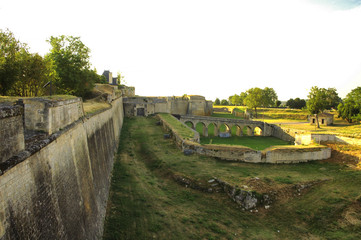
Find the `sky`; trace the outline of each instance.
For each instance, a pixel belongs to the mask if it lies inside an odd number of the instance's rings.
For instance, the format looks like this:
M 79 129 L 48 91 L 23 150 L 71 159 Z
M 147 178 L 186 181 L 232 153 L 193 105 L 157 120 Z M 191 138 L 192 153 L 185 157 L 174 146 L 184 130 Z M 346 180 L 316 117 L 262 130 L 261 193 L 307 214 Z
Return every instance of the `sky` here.
M 204 95 L 207 100 L 224 99 L 254 87 L 273 87 L 281 101 L 297 97 L 306 99 L 312 86 L 328 88 L 334 87 L 342 98 L 353 89 L 361 85 L 361 0 L 181 0 L 104 0 L 100 1 L 86 0 L 0 0 L 0 29 L 9 29 L 20 41 L 29 45 L 30 51 L 43 55 L 50 51 L 50 45 L 46 40 L 53 36 L 67 35 L 78 36 L 85 45 L 91 49 L 91 57 L 90 61 L 100 74 L 105 70 L 110 70 L 115 75 L 120 71 L 125 77 L 126 84 L 135 87 L 137 95 L 150 96 L 180 96 L 184 94 Z

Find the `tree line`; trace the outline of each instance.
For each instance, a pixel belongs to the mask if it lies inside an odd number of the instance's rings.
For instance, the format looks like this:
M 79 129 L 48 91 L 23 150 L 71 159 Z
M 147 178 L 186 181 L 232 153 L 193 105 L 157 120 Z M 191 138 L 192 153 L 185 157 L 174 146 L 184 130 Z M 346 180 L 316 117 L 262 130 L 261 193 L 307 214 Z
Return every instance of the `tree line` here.
M 338 116 L 351 123 L 354 121 L 361 121 L 361 86 L 354 89 L 343 99 L 339 98 L 336 88 L 320 88 L 316 86 L 313 86 L 308 95 L 308 99 L 292 98 L 286 102 L 286 106 L 290 108 L 301 109 L 306 109 L 311 114 L 315 114 L 317 119 L 319 113 L 321 113 L 326 110 L 336 109 L 338 113 Z M 240 95 L 234 94 L 227 99 L 229 100 L 216 98 L 214 105 L 223 105 L 246 106 L 255 110 L 256 117 L 257 115 L 257 108 L 262 107 L 278 107 L 282 104 L 278 99 L 275 90 L 267 87 L 263 89 L 255 87 L 239 94 Z
M 82 43 L 79 37 L 67 36 L 62 35 L 57 37 L 52 36 L 46 41 L 51 45 L 50 52 L 41 57 L 38 53 L 30 53 L 29 48 L 26 43 L 21 43 L 14 35 L 11 31 L 7 30 L 4 31 L 0 29 L 0 95 L 31 97 L 41 96 L 45 95 L 47 91 L 44 87 L 45 83 L 51 82 L 51 86 L 57 94 L 69 94 L 82 97 L 86 97 L 94 87 L 94 83 L 106 83 L 105 77 L 97 74 L 96 68 L 91 69 L 90 58 L 90 49 Z

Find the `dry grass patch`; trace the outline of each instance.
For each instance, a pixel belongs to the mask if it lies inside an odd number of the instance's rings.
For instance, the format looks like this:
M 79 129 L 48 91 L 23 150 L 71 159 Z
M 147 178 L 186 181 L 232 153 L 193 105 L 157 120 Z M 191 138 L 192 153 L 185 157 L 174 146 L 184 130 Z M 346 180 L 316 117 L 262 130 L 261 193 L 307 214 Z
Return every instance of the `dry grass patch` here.
M 87 101 L 83 103 L 83 107 L 85 115 L 92 114 L 97 112 L 103 110 L 111 108 L 111 104 L 110 104 L 106 102 L 91 101 Z

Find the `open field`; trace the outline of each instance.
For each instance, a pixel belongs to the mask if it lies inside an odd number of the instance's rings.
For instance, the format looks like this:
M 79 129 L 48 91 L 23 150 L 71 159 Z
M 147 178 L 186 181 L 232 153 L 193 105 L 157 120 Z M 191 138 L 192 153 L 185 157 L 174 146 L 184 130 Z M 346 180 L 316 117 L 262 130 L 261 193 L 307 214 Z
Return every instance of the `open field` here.
M 257 108 L 257 118 L 258 120 L 265 119 L 280 119 L 307 120 L 307 116 L 309 113 L 305 110 L 296 109 L 280 108 Z M 226 107 L 229 111 L 233 112 L 233 109 L 240 109 L 241 112 L 246 112 L 244 111 L 248 108 L 244 106 L 213 106 L 213 108 L 222 108 Z M 254 109 L 249 109 L 253 114 L 253 118 L 256 118 L 255 114 Z
M 361 239 L 361 172 L 355 168 L 356 162 L 350 155 L 351 148 L 333 155 L 338 157 L 325 161 L 296 164 L 275 165 L 228 162 L 197 155 L 185 156 L 174 144 L 172 140 L 163 138 L 164 131 L 161 126 L 156 125 L 157 120 L 153 118 L 125 118 L 118 152 L 115 161 L 105 226 L 104 239 Z M 208 180 L 216 177 L 234 185 L 261 193 L 275 192 L 275 199 L 268 210 L 260 206 L 257 212 L 243 211 L 222 191 L 210 193 L 192 189 L 176 182 L 176 176 L 183 176 L 202 186 L 208 184 Z M 310 182 L 315 185 L 299 192 L 295 191 L 297 184 L 307 186 Z M 349 159 L 348 166 L 341 163 Z

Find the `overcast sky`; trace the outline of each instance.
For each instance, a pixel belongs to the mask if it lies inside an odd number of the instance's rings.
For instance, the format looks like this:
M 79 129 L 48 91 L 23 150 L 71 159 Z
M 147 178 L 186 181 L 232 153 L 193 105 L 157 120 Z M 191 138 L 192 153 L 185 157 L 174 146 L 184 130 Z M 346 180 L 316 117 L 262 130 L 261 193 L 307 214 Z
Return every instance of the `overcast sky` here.
M 311 86 L 335 87 L 341 97 L 361 84 L 361 0 L 355 0 L 226 0 L 131 0 L 127 1 L 105 0 L 100 1 L 84 0 L 64 0 L 60 1 L 46 0 L 0 0 L 0 28 L 4 30 L 8 28 L 20 41 L 29 44 L 31 52 L 48 53 L 50 45 L 46 41 L 51 36 L 68 35 L 79 36 L 85 45 L 91 49 L 91 62 L 100 75 L 104 70 L 111 70 L 115 76 L 118 71 L 124 75 L 128 85 L 135 86 L 137 95 L 154 96 L 177 96 L 185 94 L 200 94 L 210 100 L 226 98 L 231 95 L 240 93 L 252 87 L 273 87 L 282 101 L 297 97 L 306 98 Z

